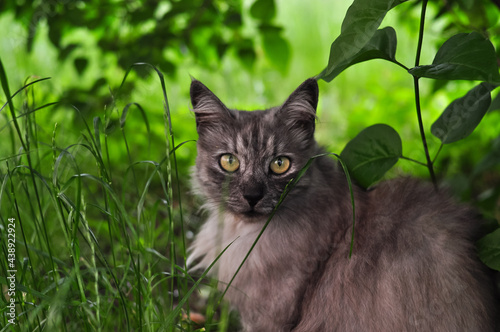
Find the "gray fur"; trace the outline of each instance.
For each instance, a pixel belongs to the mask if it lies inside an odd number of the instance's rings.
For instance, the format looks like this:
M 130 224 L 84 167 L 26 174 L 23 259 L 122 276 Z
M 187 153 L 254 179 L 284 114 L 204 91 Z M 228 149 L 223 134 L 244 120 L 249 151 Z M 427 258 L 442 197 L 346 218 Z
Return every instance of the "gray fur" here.
M 449 197 L 435 192 L 431 186 L 406 178 L 383 182 L 369 192 L 355 187 L 356 219 L 356 232 L 352 259 L 348 258 L 351 237 L 352 209 L 345 176 L 334 160 L 326 156 L 316 160 L 279 208 L 225 296 L 240 311 L 245 331 L 454 331 L 496 331 L 497 308 L 492 281 L 477 258 L 473 243 L 478 234 L 479 220 L 468 208 L 455 204 Z M 192 81 L 191 94 L 199 134 L 197 158 L 193 176 L 194 188 L 206 203 L 208 217 L 192 246 L 189 262 L 195 268 L 206 268 L 226 246 L 233 242 L 216 265 L 214 275 L 224 287 L 234 274 L 275 206 L 286 185 L 312 156 L 323 153 L 313 138 L 318 89 L 316 80 L 308 79 L 294 92 L 283 105 L 263 111 L 250 112 L 230 110 L 199 81 Z M 240 169 L 230 175 L 221 169 L 218 160 L 223 153 L 232 153 L 240 159 Z M 272 175 L 268 165 L 276 156 L 287 156 L 292 161 L 290 170 L 282 175 Z M 261 197 L 253 209 L 244 197 L 259 192 Z

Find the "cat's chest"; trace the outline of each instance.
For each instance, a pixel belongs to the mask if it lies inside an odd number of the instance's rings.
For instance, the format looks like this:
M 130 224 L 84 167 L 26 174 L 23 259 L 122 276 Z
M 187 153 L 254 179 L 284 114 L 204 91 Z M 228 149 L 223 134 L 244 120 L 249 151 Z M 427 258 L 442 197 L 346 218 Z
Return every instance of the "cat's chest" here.
M 225 251 L 220 258 L 218 275 L 220 279 L 224 281 L 232 277 L 242 263 L 244 262 L 243 270 L 249 270 L 257 264 L 262 265 L 262 259 L 266 257 L 264 248 L 267 236 L 265 235 L 265 231 L 259 236 L 265 223 L 249 223 L 242 221 L 231 215 L 226 215 L 224 224 L 222 226 L 222 247 Z
M 223 248 L 227 248 L 225 253 L 220 258 L 219 278 L 224 281 L 231 278 L 245 260 L 239 273 L 249 277 L 269 276 L 271 272 L 276 273 L 282 270 L 284 272 L 296 269 L 308 274 L 315 268 L 318 256 L 318 236 L 312 239 L 306 228 L 297 224 L 292 227 L 283 224 L 279 217 L 272 220 L 266 225 L 265 221 L 258 223 L 247 223 L 236 220 L 230 220 L 226 217 L 222 238 Z

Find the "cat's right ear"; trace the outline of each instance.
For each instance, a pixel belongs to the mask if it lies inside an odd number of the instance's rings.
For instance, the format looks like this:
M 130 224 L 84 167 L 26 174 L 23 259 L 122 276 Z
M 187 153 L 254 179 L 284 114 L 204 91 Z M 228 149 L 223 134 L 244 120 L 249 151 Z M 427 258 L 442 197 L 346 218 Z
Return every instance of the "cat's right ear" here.
M 315 129 L 316 111 L 319 91 L 317 81 L 312 78 L 303 82 L 289 97 L 281 107 L 277 114 L 284 119 L 286 125 L 290 130 L 294 131 L 297 136 L 304 140 L 313 138 Z
M 197 129 L 200 134 L 201 129 L 215 125 L 224 120 L 232 117 L 230 112 L 227 108 L 214 93 L 209 90 L 204 84 L 197 80 L 193 79 L 191 84 L 190 91 L 191 102 L 193 107 L 193 111 L 195 112 Z

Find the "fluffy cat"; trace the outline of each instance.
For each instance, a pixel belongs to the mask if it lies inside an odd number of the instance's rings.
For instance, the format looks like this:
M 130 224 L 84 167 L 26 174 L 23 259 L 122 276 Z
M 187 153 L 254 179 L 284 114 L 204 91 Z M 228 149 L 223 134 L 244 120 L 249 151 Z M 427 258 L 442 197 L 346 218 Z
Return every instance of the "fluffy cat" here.
M 311 166 L 279 207 L 226 294 L 226 299 L 240 311 L 244 331 L 288 331 L 301 332 L 324 331 L 469 331 L 496 331 L 497 304 L 492 280 L 476 257 L 474 242 L 478 234 L 479 220 L 469 209 L 454 203 L 449 197 L 436 193 L 431 186 L 411 179 L 398 179 L 381 183 L 371 190 L 354 189 L 356 214 L 355 238 L 352 257 L 348 259 L 352 229 L 352 208 L 346 178 L 337 162 L 326 156 L 315 159 Z M 295 177 L 310 158 L 323 152 L 314 139 L 318 86 L 314 79 L 308 79 L 293 92 L 283 105 L 265 110 L 248 112 L 228 109 L 205 85 L 193 79 L 191 86 L 191 96 L 199 138 L 197 145 L 198 152 L 193 177 L 194 188 L 204 201 L 208 217 L 192 245 L 189 263 L 197 268 L 207 268 L 225 247 L 229 246 L 214 268 L 214 274 L 223 289 L 231 279 L 276 205 L 288 182 Z

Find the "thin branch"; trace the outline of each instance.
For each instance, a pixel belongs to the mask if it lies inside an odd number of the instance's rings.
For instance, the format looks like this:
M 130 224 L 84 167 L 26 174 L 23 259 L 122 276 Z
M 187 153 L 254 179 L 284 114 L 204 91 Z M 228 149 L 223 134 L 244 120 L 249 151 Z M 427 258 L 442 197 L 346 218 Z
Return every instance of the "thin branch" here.
M 426 165 L 429 171 L 430 176 L 436 190 L 438 189 L 436 177 L 433 168 L 433 163 L 430 157 L 424 129 L 422 117 L 421 113 L 420 94 L 419 81 L 419 77 L 413 75 L 414 81 L 415 99 L 417 115 L 420 133 L 425 154 L 427 163 Z M 419 34 L 416 57 L 415 62 L 415 67 L 419 66 L 423 40 L 426 8 L 429 0 L 423 0 L 422 7 Z
M 408 157 L 402 156 L 401 156 L 398 158 L 410 161 L 426 167 L 427 167 L 427 164 L 416 160 Z

